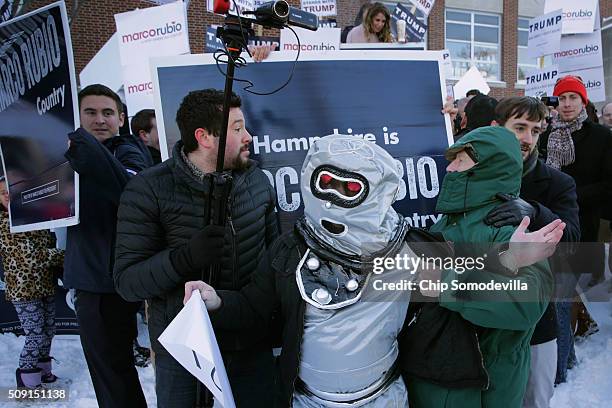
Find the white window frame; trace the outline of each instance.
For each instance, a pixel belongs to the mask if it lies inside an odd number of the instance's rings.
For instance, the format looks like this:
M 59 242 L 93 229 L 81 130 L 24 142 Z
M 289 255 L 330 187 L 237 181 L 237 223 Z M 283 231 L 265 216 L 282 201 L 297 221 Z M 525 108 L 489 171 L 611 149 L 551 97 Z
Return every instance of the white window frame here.
M 479 64 L 494 64 L 484 61 L 475 60 L 474 51 L 476 46 L 483 48 L 493 48 L 492 43 L 478 42 L 474 40 L 474 26 L 497 28 L 498 32 L 497 43 L 497 55 L 498 77 L 485 78 L 488 81 L 501 82 L 502 80 L 501 47 L 502 25 L 502 15 L 494 13 L 469 10 L 449 8 L 445 8 L 444 18 L 445 38 L 445 48 L 448 48 L 447 41 L 465 43 L 470 44 L 470 60 L 458 59 L 452 58 L 453 62 L 457 61 L 470 63 L 468 64 L 476 66 Z M 448 39 L 446 34 L 447 32 L 446 27 L 447 21 L 454 24 L 469 25 L 470 27 L 470 36 L 472 38 L 468 41 L 464 40 Z M 493 25 L 481 23 L 475 23 L 475 14 L 486 16 L 497 17 L 499 24 L 497 25 Z M 451 20 L 447 20 L 447 12 L 456 12 L 470 15 L 470 22 Z M 449 79 L 459 79 L 459 77 L 452 77 Z

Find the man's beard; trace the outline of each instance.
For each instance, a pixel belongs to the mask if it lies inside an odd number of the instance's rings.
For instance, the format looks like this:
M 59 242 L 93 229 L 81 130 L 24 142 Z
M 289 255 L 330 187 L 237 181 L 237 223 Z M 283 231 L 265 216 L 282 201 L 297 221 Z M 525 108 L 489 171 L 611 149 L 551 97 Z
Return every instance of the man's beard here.
M 244 158 L 241 156 L 242 150 L 237 154 L 239 155 L 235 156 L 231 162 L 228 167 L 233 170 L 240 171 L 247 169 L 249 166 L 249 162 L 248 158 Z

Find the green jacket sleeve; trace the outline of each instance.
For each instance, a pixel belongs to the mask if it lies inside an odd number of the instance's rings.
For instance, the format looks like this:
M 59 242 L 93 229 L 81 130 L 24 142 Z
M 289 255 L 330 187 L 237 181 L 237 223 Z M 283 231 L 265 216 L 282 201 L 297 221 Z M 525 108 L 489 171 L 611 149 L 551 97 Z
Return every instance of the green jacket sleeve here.
M 460 275 L 452 271 L 447 272 L 444 281 L 449 284 L 449 289 L 441 293 L 440 298 L 441 306 L 461 314 L 463 318 L 479 326 L 491 328 L 514 330 L 526 330 L 534 327 L 543 314 L 549 302 L 552 291 L 552 276 L 547 261 L 542 261 L 528 267 L 521 268 L 516 276 L 512 277 L 486 271 L 473 270 Z M 459 283 L 466 284 L 488 283 L 497 285 L 494 289 L 480 290 L 464 289 L 458 286 Z

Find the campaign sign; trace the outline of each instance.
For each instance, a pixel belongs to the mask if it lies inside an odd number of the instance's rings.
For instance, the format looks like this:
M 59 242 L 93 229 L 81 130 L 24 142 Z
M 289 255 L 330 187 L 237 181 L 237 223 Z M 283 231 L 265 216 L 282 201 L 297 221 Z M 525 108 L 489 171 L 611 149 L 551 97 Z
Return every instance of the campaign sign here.
M 0 25 L 0 120 L 0 144 L 4 169 L 11 199 L 9 212 L 11 233 L 73 225 L 78 224 L 78 177 L 64 157 L 67 146 L 67 134 L 77 128 L 79 123 L 76 96 L 76 83 L 69 27 L 64 3 L 55 3 L 11 20 Z
M 561 44 L 562 16 L 562 10 L 560 9 L 535 18 L 529 21 L 528 46 L 528 57 L 534 59 L 545 55 L 549 55 L 559 51 Z
M 391 30 L 393 37 L 399 41 L 405 38 L 407 42 L 423 42 L 427 29 L 427 25 L 419 20 L 417 18 L 414 14 L 409 11 L 407 7 L 399 3 L 398 2 L 391 17 Z M 398 36 L 398 21 L 405 21 L 405 33 L 399 32 L 399 39 Z M 399 31 L 404 30 L 402 27 Z
M 559 51 L 553 54 L 553 63 L 557 65 L 563 71 L 594 68 L 603 65 L 602 52 L 601 30 L 597 30 L 587 34 L 564 35 L 561 40 L 561 46 Z
M 526 73 L 525 78 L 526 82 L 525 91 L 526 96 L 540 97 L 543 96 L 552 96 L 555 83 L 561 77 L 557 65 L 542 69 L 535 69 Z
M 447 163 L 442 154 L 453 140 L 448 115 L 440 115 L 445 93 L 442 57 L 439 51 L 364 51 L 344 50 L 339 52 L 303 53 L 287 86 L 273 95 L 259 96 L 245 92 L 239 84 L 234 85 L 234 91 L 242 97 L 246 126 L 252 136 L 251 158 L 257 160 L 276 190 L 278 206 L 282 227 L 286 231 L 303 211 L 300 189 L 300 174 L 304 158 L 313 140 L 331 134 L 344 134 L 375 143 L 385 148 L 402 165 L 405 187 L 398 197 L 395 208 L 408 219 L 413 226 L 431 226 L 440 216 L 434 209 Z M 225 78 L 219 71 L 211 54 L 153 59 L 156 109 L 162 154 L 165 158 L 180 136 L 175 120 L 176 112 L 182 100 L 190 91 L 208 88 L 223 89 Z M 273 53 L 264 63 L 250 64 L 238 70 L 235 76 L 254 82 L 253 91 L 264 92 L 276 89 L 288 78 L 294 63 L 295 53 Z
M 337 9 L 336 0 L 301 0 L 301 6 L 302 10 L 315 14 L 319 17 L 323 17 L 334 16 L 337 14 Z
M 596 18 L 598 18 L 598 0 L 545 0 L 544 13 L 549 13 L 558 9 L 563 9 L 562 15 L 563 19 L 562 24 L 562 34 L 589 33 L 593 31 L 596 27 Z

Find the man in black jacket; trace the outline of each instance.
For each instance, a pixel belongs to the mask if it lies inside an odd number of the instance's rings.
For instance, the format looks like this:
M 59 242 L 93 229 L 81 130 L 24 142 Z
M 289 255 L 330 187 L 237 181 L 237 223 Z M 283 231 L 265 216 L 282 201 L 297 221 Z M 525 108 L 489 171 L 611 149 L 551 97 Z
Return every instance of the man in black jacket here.
M 251 275 L 268 247 L 279 234 L 275 203 L 275 193 L 266 176 L 249 157 L 249 145 L 253 139 L 246 129 L 239 96 L 232 95 L 225 154 L 225 169 L 232 171 L 233 183 L 228 206 L 228 219 L 225 227 L 210 225 L 205 215 L 210 207 L 210 173 L 215 170 L 219 139 L 222 127 L 224 94 L 220 91 L 209 89 L 189 93 L 182 101 L 176 119 L 182 138 L 174 147 L 172 158 L 134 178 L 128 185 L 122 197 L 118 215 L 116 257 L 114 276 L 117 291 L 128 301 L 149 300 L 149 331 L 155 358 L 157 403 L 160 408 L 193 406 L 196 398 L 197 380 L 171 357 L 157 339 L 181 309 L 185 282 L 201 278 L 210 265 L 221 263 L 221 273 L 214 285 L 229 290 L 238 290 L 250 282 Z M 271 407 L 273 363 L 269 330 L 216 331 L 237 407 Z
M 139 304 L 125 301 L 116 293 L 112 278 L 117 210 L 120 196 L 130 177 L 146 167 L 146 160 L 133 137 L 117 136 L 124 117 L 120 99 L 113 91 L 102 85 L 96 84 L 84 88 L 79 94 L 80 119 L 82 128 L 68 135 L 70 146 L 65 155 L 73 169 L 79 174 L 80 224 L 68 228 L 64 272 L 64 283 L 66 287 L 76 289 L 75 309 L 80 329 L 80 338 L 99 406 L 111 408 L 122 407 L 142 407 L 146 404 L 135 367 L 132 345 L 137 334 L 136 315 Z
M 546 107 L 537 99 L 529 97 L 509 97 L 501 100 L 495 111 L 497 123 L 515 133 L 520 143 L 524 164 L 520 198 L 502 197 L 507 201 L 489 213 L 484 221 L 497 227 L 505 225 L 519 225 L 523 217 L 527 216 L 531 218 L 530 229 L 538 229 L 556 219 L 561 219 L 566 225 L 561 241 L 567 244 L 578 242 L 580 235 L 576 194 L 576 187 L 573 179 L 560 171 L 548 166 L 538 158 L 537 144 L 547 113 Z M 524 400 L 524 408 L 547 408 L 552 397 L 557 365 L 557 322 L 555 310 L 555 304 L 551 302 L 536 328 L 531 340 L 531 365 L 529 382 Z M 576 281 L 567 266 L 567 253 L 550 258 L 551 268 L 557 286 L 556 294 L 563 297 L 562 290 L 569 285 L 569 293 L 564 293 L 571 298 Z M 567 250 L 568 244 L 559 250 Z

